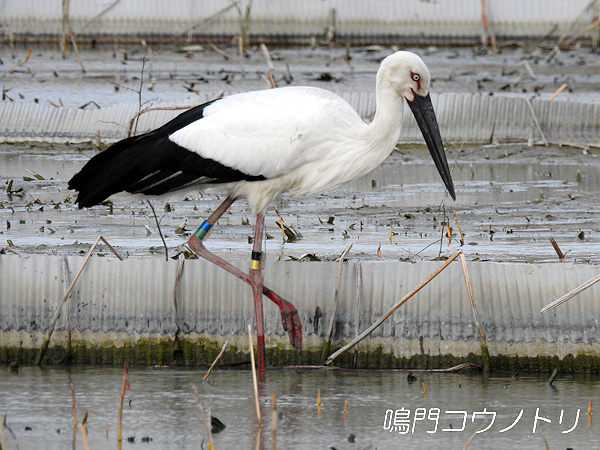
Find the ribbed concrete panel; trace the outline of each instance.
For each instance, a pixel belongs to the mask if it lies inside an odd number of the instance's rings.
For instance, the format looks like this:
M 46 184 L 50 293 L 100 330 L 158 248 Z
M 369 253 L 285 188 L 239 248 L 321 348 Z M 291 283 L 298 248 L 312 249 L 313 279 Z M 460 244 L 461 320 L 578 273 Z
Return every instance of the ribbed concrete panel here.
M 248 324 L 254 324 L 254 310 L 250 288 L 229 274 L 202 260 L 186 260 L 178 291 L 179 310 L 176 318 L 172 294 L 178 262 L 151 258 L 119 260 L 112 258 L 92 257 L 69 300 L 68 312 L 73 330 L 97 332 L 121 332 L 130 335 L 149 333 L 161 335 L 176 333 L 176 320 L 184 333 L 203 333 L 216 339 L 232 335 L 245 335 Z M 543 306 L 596 275 L 600 268 L 593 266 L 553 263 L 549 264 L 512 264 L 469 262 L 468 267 L 480 316 L 492 354 L 502 353 L 505 345 L 525 345 L 528 353 L 551 356 L 564 344 L 584 352 L 600 341 L 598 287 L 588 289 L 565 305 L 545 314 L 539 312 Z M 339 263 L 329 262 L 304 263 L 271 261 L 265 265 L 265 283 L 297 307 L 303 326 L 305 341 L 325 338 L 334 319 L 334 343 L 349 340 L 372 324 L 394 304 L 440 266 L 441 262 L 361 262 L 361 303 L 357 308 L 355 263 L 344 263 L 339 301 L 334 318 L 334 293 Z M 453 342 L 473 343 L 473 352 L 478 348 L 476 329 L 459 262 L 455 262 L 397 311 L 361 345 L 375 348 L 384 339 L 393 341 L 396 354 L 410 357 L 424 351 L 430 354 L 442 353 Z M 55 256 L 22 257 L 6 255 L 0 257 L 0 330 L 23 330 L 29 333 L 45 331 L 66 288 L 64 258 Z M 268 336 L 287 343 L 278 309 L 265 298 L 265 323 Z M 83 261 L 83 257 L 69 257 L 67 261 L 70 277 L 74 276 Z M 317 306 L 324 312 L 316 329 L 314 321 Z M 57 329 L 65 328 L 64 313 Z M 244 269 L 248 261 L 237 261 Z
M 534 123 L 534 113 L 546 140 L 555 143 L 581 143 L 589 145 L 600 145 L 600 104 L 539 100 L 531 101 L 531 110 L 525 98 L 505 97 L 449 93 L 436 95 L 431 95 L 444 139 L 469 142 L 488 142 L 492 139 L 498 141 L 519 139 L 541 141 L 542 137 Z M 126 103 L 95 110 L 72 109 L 20 102 L 0 104 L 0 142 L 44 141 L 49 142 L 73 142 L 94 140 L 99 133 L 102 142 L 112 142 L 126 137 L 131 120 L 139 110 L 138 104 Z M 362 92 L 349 92 L 341 94 L 358 112 L 366 120 L 371 119 L 376 109 L 375 94 Z M 138 134 L 159 127 L 179 114 L 181 110 L 150 111 L 140 116 Z M 420 131 L 406 104 L 405 106 L 401 142 L 422 142 Z M 216 93 L 206 94 L 196 101 L 198 105 L 216 97 Z M 176 106 L 172 103 L 165 103 L 161 106 Z
M 437 1 L 405 0 L 310 0 L 301 2 L 293 0 L 253 0 L 251 15 L 251 33 L 256 36 L 287 38 L 322 36 L 330 23 L 331 11 L 335 10 L 335 30 L 338 37 L 360 39 L 410 37 L 418 39 L 465 39 L 478 40 L 482 32 L 480 2 L 472 0 Z M 168 2 L 157 0 L 131 0 L 120 2 L 93 23 L 88 22 L 111 4 L 105 1 L 71 0 L 70 5 L 70 21 L 76 32 L 86 25 L 81 34 L 98 37 L 114 35 L 137 36 L 176 35 L 190 29 L 192 25 L 230 5 L 229 1 L 187 0 Z M 501 37 L 543 36 L 550 32 L 560 35 L 587 5 L 589 0 L 560 1 L 530 0 L 526 2 L 515 0 L 487 0 L 486 5 L 489 19 L 496 34 Z M 0 14 L 3 18 L 3 32 L 48 35 L 62 33 L 62 5 L 60 0 L 25 0 L 0 2 Z M 232 7 L 223 14 L 193 31 L 194 36 L 230 36 L 239 34 L 239 13 Z M 593 7 L 584 17 L 584 23 L 592 22 L 594 15 Z M 248 2 L 241 2 L 243 10 Z

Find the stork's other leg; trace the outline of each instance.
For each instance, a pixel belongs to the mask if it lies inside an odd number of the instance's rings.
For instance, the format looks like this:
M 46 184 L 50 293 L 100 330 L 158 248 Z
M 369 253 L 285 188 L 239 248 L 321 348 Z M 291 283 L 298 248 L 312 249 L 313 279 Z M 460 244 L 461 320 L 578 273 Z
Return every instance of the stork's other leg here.
M 261 268 L 262 256 L 261 250 L 264 222 L 264 217 L 262 213 L 259 213 L 256 218 L 255 233 L 254 237 L 253 248 L 250 266 L 250 280 L 253 292 L 255 309 L 256 328 L 257 338 L 257 365 L 259 373 L 264 373 L 265 369 L 265 350 L 264 329 L 263 306 L 262 298 L 263 292 L 263 277 Z

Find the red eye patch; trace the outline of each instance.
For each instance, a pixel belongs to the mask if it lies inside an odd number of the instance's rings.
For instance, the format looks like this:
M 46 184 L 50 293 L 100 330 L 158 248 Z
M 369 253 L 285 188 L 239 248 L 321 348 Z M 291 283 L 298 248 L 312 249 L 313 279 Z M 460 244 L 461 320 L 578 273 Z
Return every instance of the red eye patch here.
M 412 80 L 416 82 L 417 86 L 417 90 L 420 91 L 421 89 L 421 80 L 420 75 L 411 71 L 411 76 Z

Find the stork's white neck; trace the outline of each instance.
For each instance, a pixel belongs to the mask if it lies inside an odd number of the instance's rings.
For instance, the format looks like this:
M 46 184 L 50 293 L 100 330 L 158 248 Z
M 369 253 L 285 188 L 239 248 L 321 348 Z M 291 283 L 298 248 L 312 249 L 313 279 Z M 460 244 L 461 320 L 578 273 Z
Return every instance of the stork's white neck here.
M 368 127 L 368 138 L 370 142 L 372 152 L 379 154 L 380 158 L 379 164 L 393 151 L 400 137 L 402 122 L 403 105 L 404 99 L 391 89 L 385 86 L 378 86 L 376 93 L 376 111 L 373 120 Z

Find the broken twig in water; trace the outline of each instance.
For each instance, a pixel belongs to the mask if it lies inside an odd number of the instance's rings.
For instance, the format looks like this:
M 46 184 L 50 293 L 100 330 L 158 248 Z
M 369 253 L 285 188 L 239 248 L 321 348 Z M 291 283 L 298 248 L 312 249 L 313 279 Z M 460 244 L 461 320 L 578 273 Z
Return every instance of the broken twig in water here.
M 347 350 L 355 345 L 363 339 L 379 326 L 394 312 L 407 301 L 431 281 L 462 253 L 461 250 L 450 257 L 424 281 L 422 282 L 398 302 L 385 314 L 375 323 L 348 344 L 329 356 L 329 357 L 325 363 L 327 365 L 332 363 L 336 358 Z
M 82 421 L 81 426 L 82 437 L 84 448 L 85 450 L 89 450 L 89 445 L 87 435 L 87 426 L 88 410 L 86 410 Z
M 228 340 L 226 340 L 222 347 L 222 348 L 220 352 L 215 359 L 209 368 L 207 372 L 203 378 L 203 382 L 206 381 L 215 365 L 224 353 L 228 345 Z
M 6 449 L 4 433 L 4 428 L 6 420 L 6 413 L 3 417 L 2 423 L 0 423 L 0 445 L 2 450 Z
M 88 262 L 91 256 L 93 251 L 101 240 L 105 243 L 114 254 L 121 260 L 124 260 L 106 240 L 103 236 L 99 236 L 94 243 L 88 252 L 78 272 L 63 296 L 60 303 L 55 312 L 50 326 L 47 332 L 35 362 L 36 365 L 41 365 L 43 359 L 48 348 L 50 340 L 63 305 L 67 300 L 76 283 Z
M 208 441 L 207 446 L 208 450 L 214 450 L 215 448 L 213 442 L 212 431 L 211 426 L 211 422 L 210 403 L 206 412 L 204 408 L 198 394 L 195 384 L 192 384 L 193 392 L 194 396 L 196 400 L 202 416 L 204 425 L 206 429 L 207 433 L 207 439 Z
M 259 427 L 262 425 L 261 420 L 258 391 L 257 379 L 255 362 L 252 337 L 251 328 L 250 324 L 248 326 L 249 343 L 250 351 L 251 361 L 253 380 L 254 393 L 257 418 Z
M 128 376 L 128 367 L 126 363 L 124 363 L 124 372 L 122 385 L 120 397 L 120 401 L 118 415 L 118 435 L 117 437 L 119 444 L 122 440 L 122 419 L 124 398 L 126 389 L 129 389 L 130 387 Z
M 568 293 L 556 300 L 544 307 L 541 311 L 543 313 L 558 306 L 563 303 L 567 301 L 581 292 L 599 281 L 600 281 L 600 274 L 599 274 Z
M 276 393 L 272 393 L 272 420 L 271 427 L 272 431 L 271 432 L 272 450 L 276 450 L 276 444 L 277 422 L 277 418 Z M 591 401 L 590 399 L 590 403 L 591 405 Z
M 71 377 L 69 376 L 68 378 L 71 390 L 72 396 L 72 409 L 74 428 L 78 427 L 77 426 L 76 409 L 76 401 L 74 384 Z

